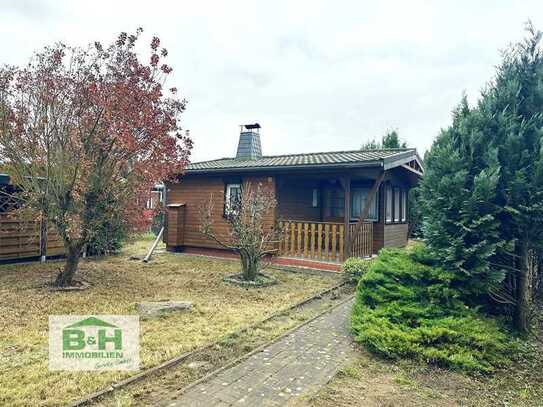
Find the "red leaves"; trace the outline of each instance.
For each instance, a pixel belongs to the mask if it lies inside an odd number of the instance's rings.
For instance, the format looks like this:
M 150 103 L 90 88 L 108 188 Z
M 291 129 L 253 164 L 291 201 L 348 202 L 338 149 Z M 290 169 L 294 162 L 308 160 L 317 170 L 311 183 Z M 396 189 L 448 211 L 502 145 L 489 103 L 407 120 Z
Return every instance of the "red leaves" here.
M 156 51 L 158 48 L 160 44 L 160 39 L 158 37 L 154 36 L 152 39 L 151 44 L 151 49 L 154 51 Z
M 163 73 L 168 74 L 172 72 L 173 70 L 172 68 L 165 64 L 163 64 L 160 69 Z
M 176 98 L 177 88 L 171 87 L 169 97 L 164 96 L 162 86 L 172 67 L 160 61 L 169 55 L 165 49 L 159 51 L 160 39 L 153 37 L 150 48 L 150 62 L 144 63 L 133 50 L 142 31 L 138 29 L 135 35 L 121 33 L 113 44 L 105 47 L 97 41 L 88 50 L 57 45 L 37 53 L 28 68 L 0 69 L 0 116 L 8 118 L 7 128 L 0 127 L 0 160 L 20 163 L 21 170 L 34 177 L 45 177 L 44 168 L 49 168 L 49 178 L 60 185 L 59 190 L 66 191 L 71 200 L 69 217 L 78 228 L 82 227 L 82 210 L 89 188 L 98 188 L 92 192 L 100 196 L 114 196 L 121 204 L 128 222 L 137 223 L 136 196 L 142 191 L 148 191 L 153 184 L 181 173 L 188 162 L 192 143 L 189 137 L 181 135 L 180 117 L 186 106 L 186 101 Z M 63 204 L 59 201 L 53 204 L 59 209 Z M 74 235 L 81 235 L 82 230 L 73 230 Z M 54 175 L 63 173 L 62 177 L 53 180 Z M 88 180 L 100 180 L 93 184 Z
M 125 45 L 127 38 L 127 33 L 125 32 L 121 32 L 118 37 L 116 43 L 117 47 L 121 47 Z

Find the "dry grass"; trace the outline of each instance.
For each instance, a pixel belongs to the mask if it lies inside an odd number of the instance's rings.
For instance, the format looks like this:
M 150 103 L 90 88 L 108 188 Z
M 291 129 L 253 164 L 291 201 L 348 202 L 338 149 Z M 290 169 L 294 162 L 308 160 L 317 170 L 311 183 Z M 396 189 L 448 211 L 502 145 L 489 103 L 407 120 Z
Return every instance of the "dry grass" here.
M 543 369 L 543 355 L 531 352 L 526 360 L 519 361 L 507 371 L 501 371 L 490 377 L 474 377 L 444 369 L 430 367 L 407 361 L 397 362 L 386 361 L 361 350 L 357 359 L 338 373 L 329 384 L 322 389 L 317 395 L 308 399 L 294 400 L 289 407 L 344 407 L 357 405 L 371 407 L 384 407 L 407 406 L 419 407 L 440 406 L 505 406 L 534 406 L 543 406 L 543 380 L 540 373 Z
M 150 264 L 128 260 L 128 256 L 135 254 L 143 256 L 150 243 L 148 239 L 134 242 L 118 256 L 82 262 L 78 276 L 92 283 L 92 289 L 81 292 L 51 293 L 47 286 L 54 278 L 62 262 L 38 263 L 0 266 L 0 401 L 0 405 L 52 405 L 60 405 L 102 388 L 128 375 L 115 372 L 85 373 L 49 372 L 47 368 L 48 315 L 77 314 L 135 314 L 134 303 L 145 300 L 178 299 L 192 301 L 195 306 L 190 313 L 180 313 L 141 322 L 141 359 L 145 369 L 181 353 L 194 349 L 226 336 L 244 326 L 260 320 L 336 283 L 334 277 L 273 272 L 280 284 L 262 289 L 245 289 L 222 282 L 223 275 L 239 271 L 239 264 L 235 262 L 185 256 L 168 253 L 156 254 Z
M 252 329 L 242 332 L 237 332 L 226 337 L 213 347 L 197 352 L 180 364 L 165 370 L 142 381 L 118 390 L 104 399 L 98 401 L 95 405 L 102 407 L 129 407 L 159 405 L 168 405 L 179 396 L 179 390 L 209 373 L 250 352 L 256 348 L 283 334 L 290 329 L 343 301 L 353 293 L 353 286 L 344 286 L 343 288 L 320 298 L 276 316 Z M 191 362 L 206 362 L 205 366 L 190 369 Z

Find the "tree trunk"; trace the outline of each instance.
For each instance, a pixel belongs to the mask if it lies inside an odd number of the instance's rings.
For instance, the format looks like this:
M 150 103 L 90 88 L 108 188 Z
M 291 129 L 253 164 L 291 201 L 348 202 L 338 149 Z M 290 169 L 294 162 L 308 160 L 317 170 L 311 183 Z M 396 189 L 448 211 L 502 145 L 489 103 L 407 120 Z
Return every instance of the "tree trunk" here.
M 254 257 L 249 254 L 245 252 L 240 252 L 242 267 L 242 274 L 244 279 L 248 281 L 254 281 L 256 278 L 258 272 L 260 260 L 258 257 Z
M 530 257 L 531 253 L 526 242 L 521 242 L 519 264 L 516 281 L 516 306 L 514 316 L 514 325 L 518 332 L 524 334 L 528 332 L 529 328 L 530 305 L 531 299 L 531 289 L 530 280 L 533 263 L 532 259 Z
M 73 285 L 73 278 L 77 270 L 81 252 L 81 247 L 78 245 L 69 245 L 67 248 L 66 258 L 66 262 L 63 270 L 58 274 L 55 284 L 58 287 L 65 287 Z

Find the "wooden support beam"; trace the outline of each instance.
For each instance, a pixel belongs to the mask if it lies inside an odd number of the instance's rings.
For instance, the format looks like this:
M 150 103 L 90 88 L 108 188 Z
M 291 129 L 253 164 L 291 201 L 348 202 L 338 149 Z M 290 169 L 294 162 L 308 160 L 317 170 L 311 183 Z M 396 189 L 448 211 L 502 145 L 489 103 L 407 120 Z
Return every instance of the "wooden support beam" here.
M 401 167 L 416 174 L 421 177 L 423 176 L 423 173 L 415 168 L 413 167 L 415 166 L 407 165 L 401 165 Z
M 380 186 L 386 175 L 385 169 L 376 179 L 371 188 L 368 195 L 365 206 L 362 211 L 360 216 L 355 226 L 353 231 L 353 235 L 357 235 L 359 233 L 362 226 L 365 220 L 368 216 L 370 208 L 372 203 L 375 198 Z
M 351 210 L 350 206 L 351 200 L 351 179 L 350 174 L 346 176 L 339 178 L 344 191 L 344 240 L 345 242 L 344 247 L 343 260 L 347 259 L 350 255 L 351 244 L 350 241 L 350 214 Z

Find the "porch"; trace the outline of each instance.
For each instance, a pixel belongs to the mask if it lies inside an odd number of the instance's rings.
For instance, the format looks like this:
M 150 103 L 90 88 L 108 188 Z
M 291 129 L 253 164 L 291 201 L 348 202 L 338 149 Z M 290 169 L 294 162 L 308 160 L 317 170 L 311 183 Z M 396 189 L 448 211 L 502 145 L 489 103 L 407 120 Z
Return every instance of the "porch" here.
M 380 187 L 385 172 L 369 168 L 361 171 L 353 171 L 349 174 L 330 173 L 292 176 L 278 176 L 276 180 L 276 191 L 278 204 L 276 216 L 280 232 L 278 255 L 285 258 L 332 263 L 341 263 L 349 257 L 370 257 L 380 248 L 374 244 L 375 225 L 380 221 Z
M 357 228 L 358 222 L 349 222 L 350 248 L 346 250 L 346 236 L 344 223 L 330 222 L 311 222 L 291 220 L 281 220 L 279 224 L 281 235 L 278 252 L 279 256 L 325 262 L 341 263 L 348 257 L 370 257 L 373 253 L 373 222 L 363 222 Z

